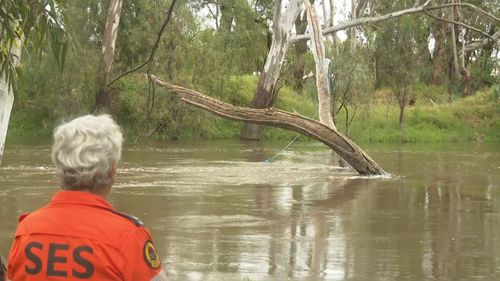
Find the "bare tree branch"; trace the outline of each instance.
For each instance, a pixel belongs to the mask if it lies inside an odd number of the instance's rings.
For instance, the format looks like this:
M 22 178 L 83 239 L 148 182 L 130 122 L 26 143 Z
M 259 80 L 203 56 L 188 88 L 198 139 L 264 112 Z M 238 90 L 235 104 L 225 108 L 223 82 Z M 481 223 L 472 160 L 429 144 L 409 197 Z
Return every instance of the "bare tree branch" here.
M 464 51 L 466 52 L 481 48 L 491 43 L 491 42 L 490 38 L 485 38 L 483 40 L 469 44 L 465 46 Z M 499 39 L 500 41 L 500 31 L 498 31 L 492 35 L 490 36 L 493 38 L 494 42 L 498 42 Z
M 464 27 L 482 34 L 487 37 L 494 41 L 496 39 L 486 32 L 483 31 L 479 29 L 464 23 L 455 21 L 453 20 L 449 20 L 435 16 L 430 13 L 426 10 L 422 11 L 428 16 L 437 20 L 453 24 L 459 25 Z
M 337 26 L 328 27 L 322 30 L 322 35 L 327 35 L 338 31 L 357 26 L 370 23 L 374 23 L 379 22 L 406 15 L 418 13 L 424 11 L 430 2 L 429 0 L 423 4 L 419 6 L 406 9 L 387 14 L 382 16 L 374 17 L 366 17 L 360 18 L 350 21 L 336 25 Z M 309 40 L 312 36 L 309 34 L 304 34 L 300 35 L 296 35 L 291 38 L 291 42 L 294 43 L 298 41 L 305 40 Z
M 149 72 L 150 74 L 152 67 L 152 63 L 164 31 L 169 22 L 170 22 L 174 7 L 177 0 L 173 0 L 171 3 L 166 15 L 166 17 L 159 31 L 155 42 L 151 52 L 150 55 L 146 61 L 137 67 L 131 70 L 125 72 L 121 74 L 110 82 L 107 86 L 109 87 L 115 82 L 124 76 L 134 72 L 149 64 L 148 74 Z
M 216 30 L 219 30 L 218 11 L 218 9 L 217 7 L 215 13 L 210 6 L 209 4 L 211 3 L 207 3 L 206 7 L 207 7 L 208 10 L 214 19 L 215 20 L 215 24 Z
M 429 0 L 423 4 L 384 15 L 375 17 L 367 17 L 359 18 L 354 20 L 339 24 L 335 26 L 324 28 L 322 31 L 323 35 L 326 35 L 342 30 L 352 27 L 371 23 L 375 23 L 380 22 L 399 17 L 404 15 L 408 15 L 433 10 L 451 7 L 456 6 L 462 6 L 470 8 L 483 15 L 490 17 L 496 21 L 500 21 L 500 19 L 493 15 L 483 10 L 472 4 L 468 3 L 452 3 L 436 6 L 429 6 L 431 1 Z M 296 35 L 291 38 L 291 43 L 303 40 L 309 40 L 312 36 L 309 34 L 304 34 L 300 35 Z
M 454 6 L 462 6 L 473 9 L 474 10 L 478 13 L 484 15 L 493 19 L 496 21 L 500 22 L 500 18 L 499 18 L 492 14 L 487 12 L 476 6 L 472 4 L 468 3 L 465 3 L 457 2 L 455 3 L 451 3 L 435 6 L 430 7 L 426 10 L 432 10 L 444 8 L 448 8 Z

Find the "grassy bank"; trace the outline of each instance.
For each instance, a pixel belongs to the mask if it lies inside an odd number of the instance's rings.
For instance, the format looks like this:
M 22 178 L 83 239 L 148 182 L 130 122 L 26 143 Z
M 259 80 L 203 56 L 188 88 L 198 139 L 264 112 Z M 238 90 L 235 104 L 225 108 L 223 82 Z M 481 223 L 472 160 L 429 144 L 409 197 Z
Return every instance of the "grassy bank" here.
M 500 121 L 499 90 L 490 89 L 480 92 L 473 96 L 448 102 L 445 90 L 424 86 L 417 93 L 417 102 L 412 106 L 408 106 L 405 111 L 403 129 L 398 125 L 399 108 L 390 91 L 384 90 L 375 93 L 370 105 L 349 108 L 349 114 L 354 117 L 347 129 L 347 135 L 357 142 L 425 142 L 500 141 Z M 240 122 L 222 119 L 207 112 L 184 104 L 161 89 L 156 89 L 154 106 L 151 116 L 147 118 L 148 85 L 142 76 L 131 76 L 120 81 L 114 90 L 115 98 L 113 114 L 123 128 L 127 138 L 133 139 L 140 133 L 156 138 L 167 139 L 175 135 L 180 139 L 238 139 L 242 125 Z M 68 119 L 91 111 L 89 106 L 83 106 L 76 110 L 72 110 L 64 116 L 51 114 L 50 106 L 25 106 L 14 107 L 9 129 L 8 140 L 45 138 L 50 136 L 54 127 L 63 119 Z M 188 86 L 236 105 L 243 106 L 249 105 L 257 87 L 257 76 L 247 76 L 229 77 L 220 89 L 200 89 L 194 85 Z M 317 109 L 314 93 L 297 94 L 290 87 L 282 87 L 275 107 L 313 118 Z M 293 138 L 297 133 L 281 129 L 267 127 L 264 131 L 264 140 L 288 139 Z M 346 133 L 345 111 L 341 110 L 337 118 L 337 124 L 340 131 Z
M 474 96 L 464 98 L 448 103 L 434 104 L 430 99 L 419 101 L 413 106 L 409 106 L 405 109 L 404 120 L 402 129 L 399 128 L 399 107 L 393 104 L 377 104 L 359 108 L 357 116 L 351 124 L 347 132 L 350 137 L 359 142 L 450 142 L 473 141 L 477 142 L 488 141 L 500 141 L 500 107 L 498 103 L 498 97 L 492 89 L 484 92 L 479 92 Z M 345 114 L 340 114 L 339 119 L 339 124 L 345 124 Z M 340 129 L 345 132 L 345 125 L 339 125 Z

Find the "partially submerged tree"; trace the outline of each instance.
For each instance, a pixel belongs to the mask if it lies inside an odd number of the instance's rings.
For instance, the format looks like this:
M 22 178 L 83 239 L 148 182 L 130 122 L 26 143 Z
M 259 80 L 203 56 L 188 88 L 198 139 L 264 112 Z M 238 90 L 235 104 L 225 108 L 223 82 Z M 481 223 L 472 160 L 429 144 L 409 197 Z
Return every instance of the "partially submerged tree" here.
M 204 95 L 198 92 L 165 82 L 156 77 L 152 78 L 155 83 L 164 87 L 181 98 L 185 102 L 209 111 L 217 115 L 234 120 L 249 122 L 243 130 L 242 138 L 256 139 L 261 136 L 257 124 L 265 124 L 293 130 L 312 137 L 328 145 L 361 174 L 374 175 L 384 174 L 383 170 L 360 148 L 342 134 L 337 131 L 331 117 L 330 106 L 325 111 L 325 105 L 321 103 L 326 100 L 324 95 L 320 95 L 320 107 L 321 122 L 314 121 L 306 117 L 271 108 L 276 96 L 275 88 L 285 54 L 291 42 L 315 37 L 312 44 L 317 64 L 317 80 L 318 92 L 330 94 L 324 87 L 329 84 L 322 81 L 329 75 L 324 75 L 325 69 L 320 65 L 324 60 L 324 49 L 320 43 L 322 39 L 316 26 L 316 32 L 307 34 L 291 36 L 291 28 L 299 12 L 297 2 L 292 0 L 287 7 L 288 11 L 283 18 L 281 1 L 276 1 L 273 25 L 273 43 L 270 50 L 264 71 L 261 75 L 256 95 L 252 103 L 253 107 L 258 106 L 258 108 L 252 108 L 238 107 Z M 329 34 L 339 30 L 364 24 L 377 22 L 404 15 L 427 11 L 430 0 L 425 3 L 410 8 L 378 17 L 357 19 L 341 26 L 324 28 L 322 34 Z M 317 21 L 310 20 L 309 22 L 317 26 Z
M 373 24 L 407 15 L 422 13 L 428 13 L 432 11 L 442 11 L 455 6 L 468 8 L 477 14 L 484 15 L 498 22 L 496 17 L 468 3 L 462 3 L 458 2 L 446 3 L 440 0 L 436 3 L 428 0 L 423 3 L 420 1 L 403 1 L 413 6 L 395 11 L 389 12 L 376 16 L 372 16 L 356 17 L 352 20 L 335 25 L 323 27 L 322 31 L 323 35 L 329 35 L 341 30 L 344 30 L 370 24 Z M 263 90 L 264 81 L 276 81 L 278 76 L 271 80 L 271 75 L 266 74 L 264 78 L 261 74 L 258 88 L 251 105 L 252 108 L 260 108 L 271 107 L 276 99 L 277 93 L 271 90 Z M 436 44 L 438 44 L 434 51 L 436 57 L 436 61 L 433 73 L 433 80 L 439 80 L 442 72 L 443 64 L 440 62 L 442 53 L 445 52 L 441 45 L 440 37 L 443 31 L 438 25 L 434 36 L 438 36 Z M 283 37 L 275 37 L 273 42 L 278 40 L 282 41 L 280 52 L 286 51 L 289 45 L 312 38 L 310 33 L 305 34 L 295 34 L 291 36 Z M 247 124 L 241 134 L 241 138 L 246 139 L 260 139 L 260 129 L 257 125 Z M 361 15 L 368 5 L 368 1 L 355 1 L 359 4 L 353 7 L 353 14 Z M 271 65 L 270 61 L 276 61 L 276 52 L 270 51 L 265 65 Z M 498 37 L 496 34 L 490 36 L 486 42 L 496 44 Z M 386 1 L 390 7 L 394 7 L 394 1 Z M 351 41 L 356 39 L 354 30 L 351 34 Z M 274 64 L 277 70 L 281 69 L 281 64 Z M 290 1 L 291 4 L 288 8 L 296 4 L 296 1 Z M 290 30 L 294 26 L 287 26 L 285 30 Z M 289 20 L 286 24 L 293 25 L 293 22 Z M 267 83 L 267 85 L 275 85 L 275 83 Z M 275 27 L 277 21 L 274 21 L 273 28 Z M 288 38 L 289 42 L 282 42 Z M 468 28 L 474 28 L 470 26 L 464 25 Z M 481 44 L 483 47 L 487 45 L 484 41 L 485 45 Z M 281 4 L 276 6 L 281 8 Z M 288 17 L 291 14 L 287 13 Z
M 363 175 L 385 175 L 384 170 L 373 160 L 362 149 L 349 139 L 337 131 L 315 120 L 296 114 L 272 108 L 261 109 L 257 109 L 235 106 L 195 91 L 163 81 L 157 77 L 152 76 L 153 81 L 181 98 L 185 102 L 192 105 L 209 111 L 221 117 L 239 121 L 251 122 L 257 124 L 270 125 L 295 131 L 321 141 L 328 146 L 351 165 L 357 171 Z

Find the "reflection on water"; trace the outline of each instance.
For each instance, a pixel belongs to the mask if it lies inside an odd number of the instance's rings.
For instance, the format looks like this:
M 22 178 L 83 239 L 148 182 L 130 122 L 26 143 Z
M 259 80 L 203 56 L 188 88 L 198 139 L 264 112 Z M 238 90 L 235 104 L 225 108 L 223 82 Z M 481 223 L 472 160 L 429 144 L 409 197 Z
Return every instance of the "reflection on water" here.
M 182 143 L 152 144 L 126 147 L 111 201 L 115 207 L 140 217 L 150 228 L 171 280 L 500 280 L 500 149 L 498 145 L 421 147 L 415 146 L 391 147 L 371 147 L 368 151 L 387 170 L 394 174 L 390 179 L 368 179 L 359 177 L 352 171 L 333 166 L 329 151 L 319 144 L 296 144 L 271 163 L 262 163 L 280 149 L 280 145 L 230 142 L 192 142 Z M 35 209 L 46 203 L 57 189 L 49 158 L 49 146 L 10 145 L 0 172 L 0 251 L 7 253 L 18 214 Z

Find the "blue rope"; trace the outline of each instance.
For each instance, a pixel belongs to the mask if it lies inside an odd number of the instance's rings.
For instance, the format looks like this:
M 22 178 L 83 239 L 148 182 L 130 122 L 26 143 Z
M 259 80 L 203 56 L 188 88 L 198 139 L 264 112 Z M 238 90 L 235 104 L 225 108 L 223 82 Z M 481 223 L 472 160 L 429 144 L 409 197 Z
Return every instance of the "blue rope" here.
M 328 65 L 328 91 L 330 95 L 333 95 L 333 67 L 330 59 L 326 58 L 320 60 L 316 63 L 318 64 L 322 67 L 326 65 Z
M 269 163 L 271 162 L 279 156 L 279 154 L 283 153 L 286 149 L 294 143 L 300 136 L 300 134 L 297 134 L 293 140 L 289 143 L 282 149 L 277 153 L 271 157 L 261 162 L 265 163 Z
M 290 142 L 282 149 L 274 155 L 271 157 L 261 162 L 265 163 L 269 163 L 273 161 L 275 159 L 282 153 L 288 149 L 288 147 L 289 147 L 299 138 L 301 134 L 297 134 L 292 140 L 291 142 Z M 311 118 L 313 119 L 317 116 L 318 112 L 316 112 L 314 116 Z

